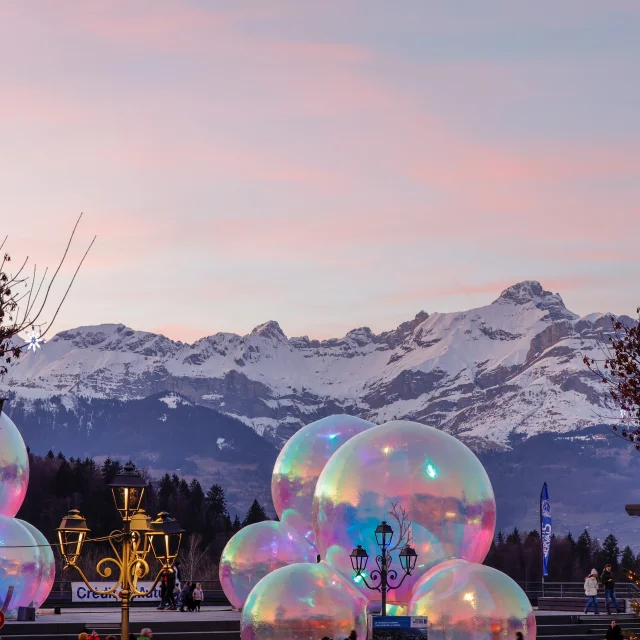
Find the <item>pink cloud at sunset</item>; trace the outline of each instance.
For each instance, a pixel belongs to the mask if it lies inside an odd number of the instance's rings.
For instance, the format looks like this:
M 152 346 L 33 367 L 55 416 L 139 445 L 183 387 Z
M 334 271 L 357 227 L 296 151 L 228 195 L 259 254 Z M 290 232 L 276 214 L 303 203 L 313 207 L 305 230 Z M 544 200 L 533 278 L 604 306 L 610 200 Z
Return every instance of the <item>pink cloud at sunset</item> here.
M 435 5 L 409 0 L 399 12 L 383 1 L 305 5 L 294 1 L 205 3 L 199 0 L 144 0 L 71 4 L 26 0 L 0 6 L 0 51 L 10 63 L 0 70 L 6 100 L 0 101 L 2 216 L 12 254 L 36 256 L 39 264 L 54 264 L 79 211 L 85 211 L 77 252 L 94 233 L 99 237 L 59 322 L 59 328 L 103 322 L 122 322 L 139 329 L 165 328 L 171 337 L 188 341 L 221 330 L 246 332 L 265 319 L 278 319 L 287 334 L 322 336 L 366 324 L 376 330 L 389 329 L 419 311 L 445 311 L 490 302 L 509 284 L 534 278 L 563 295 L 568 306 L 579 313 L 606 310 L 628 313 L 635 308 L 640 267 L 636 239 L 640 233 L 640 133 L 636 113 L 640 90 L 631 80 L 640 57 L 640 12 L 634 3 L 615 0 L 605 7 L 594 1 L 527 6 L 492 0 L 486 4 Z M 180 299 L 167 305 L 166 291 Z

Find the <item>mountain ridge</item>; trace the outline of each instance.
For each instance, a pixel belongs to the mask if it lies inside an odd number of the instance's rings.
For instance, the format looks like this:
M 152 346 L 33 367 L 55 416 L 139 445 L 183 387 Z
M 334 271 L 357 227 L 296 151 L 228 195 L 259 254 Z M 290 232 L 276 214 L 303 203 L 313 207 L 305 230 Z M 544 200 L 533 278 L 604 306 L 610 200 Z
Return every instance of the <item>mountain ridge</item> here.
M 75 396 L 137 400 L 162 392 L 175 392 L 196 403 L 238 420 L 279 446 L 302 425 L 332 413 L 351 413 L 375 422 L 404 418 L 426 422 L 482 447 L 506 447 L 512 433 L 528 436 L 549 431 L 568 431 L 595 424 L 595 418 L 613 410 L 604 386 L 582 365 L 582 355 L 598 353 L 598 337 L 609 324 L 609 314 L 591 314 L 581 317 L 567 309 L 560 295 L 544 289 L 538 281 L 524 281 L 507 288 L 489 305 L 461 312 L 422 312 L 394 329 L 376 334 L 367 326 L 352 329 L 342 337 L 317 340 L 301 337 L 287 337 L 276 320 L 265 321 L 243 336 L 225 331 L 201 338 L 191 344 L 172 340 L 161 334 L 134 330 L 122 324 L 87 326 L 58 332 L 37 354 L 28 353 L 11 366 L 0 387 L 27 401 L 60 395 L 70 407 Z

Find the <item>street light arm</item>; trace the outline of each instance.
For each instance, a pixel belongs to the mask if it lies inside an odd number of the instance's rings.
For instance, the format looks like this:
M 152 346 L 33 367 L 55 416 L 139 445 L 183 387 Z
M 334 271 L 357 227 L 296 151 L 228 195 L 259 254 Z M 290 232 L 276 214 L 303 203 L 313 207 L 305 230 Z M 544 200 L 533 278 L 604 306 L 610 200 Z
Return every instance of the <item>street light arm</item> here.
M 116 592 L 121 583 L 119 580 L 111 589 L 106 590 L 102 590 L 96 589 L 92 587 L 89 581 L 86 577 L 82 570 L 77 565 L 73 564 L 74 565 L 66 565 L 64 569 L 71 567 L 79 573 L 82 580 L 88 589 L 93 593 L 100 596 L 104 596 L 115 595 Z M 112 569 L 108 568 L 109 573 L 106 575 L 110 575 Z M 104 559 L 113 561 L 115 563 L 114 559 Z
M 376 587 L 373 583 L 370 585 L 365 577 L 362 572 L 358 572 L 357 576 L 361 578 L 368 589 L 380 591 L 382 583 L 381 578 L 380 572 L 378 570 L 374 570 L 370 572 L 370 577 L 373 582 L 380 582 Z
M 147 596 L 149 593 L 153 592 L 155 588 L 160 580 L 163 572 L 168 566 L 163 565 L 158 572 L 154 581 L 150 587 L 148 591 L 144 592 L 137 589 L 137 580 L 142 577 L 144 577 L 148 574 L 149 570 L 149 566 L 146 560 L 137 559 L 131 564 L 133 565 L 140 563 L 146 565 L 146 570 L 142 574 L 135 578 L 133 583 L 131 584 L 130 589 L 132 596 L 143 597 Z
M 405 572 L 399 582 L 395 585 L 391 584 L 388 579 L 390 579 L 394 581 L 397 580 L 397 572 L 394 570 L 390 570 L 388 573 L 387 589 L 392 590 L 397 589 L 401 586 L 408 575 L 412 574 Z

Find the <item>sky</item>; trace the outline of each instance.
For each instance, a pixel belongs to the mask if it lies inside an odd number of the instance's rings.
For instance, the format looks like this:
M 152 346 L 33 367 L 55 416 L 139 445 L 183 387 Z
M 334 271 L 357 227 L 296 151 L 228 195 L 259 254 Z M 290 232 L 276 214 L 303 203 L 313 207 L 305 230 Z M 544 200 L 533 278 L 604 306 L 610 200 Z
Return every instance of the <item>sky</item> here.
M 358 326 L 389 330 L 423 310 L 428 312 L 462 310 L 490 303 L 508 285 L 530 278 L 561 294 L 568 307 L 581 315 L 597 311 L 633 314 L 640 301 L 640 82 L 640 4 L 635 0 L 496 1 L 354 0 L 292 1 L 119 0 L 80 2 L 22 0 L 0 3 L 0 231 L 15 265 L 25 256 L 40 269 L 55 267 L 80 211 L 84 214 L 69 257 L 50 299 L 56 300 L 94 234 L 98 236 L 53 329 L 115 321 L 189 342 L 222 330 L 244 334 L 265 320 L 276 319 L 288 336 L 337 337 Z

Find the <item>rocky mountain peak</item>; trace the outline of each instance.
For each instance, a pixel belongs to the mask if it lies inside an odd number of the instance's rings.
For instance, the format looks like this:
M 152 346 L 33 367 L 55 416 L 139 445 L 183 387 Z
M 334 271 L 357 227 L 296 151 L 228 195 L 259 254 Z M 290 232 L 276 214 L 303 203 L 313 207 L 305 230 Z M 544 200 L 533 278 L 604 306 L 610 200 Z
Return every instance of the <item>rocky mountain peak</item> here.
M 257 326 L 252 330 L 251 335 L 267 338 L 281 342 L 287 341 L 287 337 L 282 330 L 278 322 L 273 320 L 268 321 Z
M 522 281 L 505 289 L 495 301 L 493 304 L 507 304 L 524 305 L 532 303 L 538 308 L 548 312 L 549 319 L 554 321 L 561 320 L 575 320 L 578 316 L 567 309 L 560 295 L 544 289 L 539 281 Z

